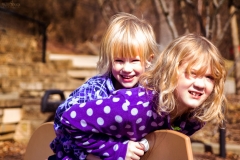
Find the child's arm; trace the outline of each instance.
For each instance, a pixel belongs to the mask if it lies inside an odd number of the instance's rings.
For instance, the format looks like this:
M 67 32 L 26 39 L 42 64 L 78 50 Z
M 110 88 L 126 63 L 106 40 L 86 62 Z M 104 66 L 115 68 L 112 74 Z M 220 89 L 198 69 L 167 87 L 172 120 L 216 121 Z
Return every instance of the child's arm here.
M 134 97 L 132 97 L 138 101 L 130 100 L 131 96 L 120 94 L 111 97 L 107 99 L 101 100 L 92 101 L 78 105 L 74 105 L 68 110 L 63 114 L 61 122 L 65 125 L 66 129 L 73 137 L 77 141 L 77 145 L 88 150 L 90 149 L 99 153 L 92 153 L 98 155 L 104 154 L 102 150 L 108 150 L 111 155 L 116 156 L 120 156 L 123 158 L 125 157 L 127 149 L 127 141 L 123 143 L 123 139 L 139 140 L 148 133 L 150 132 L 146 126 L 146 120 L 152 118 L 146 114 L 151 112 L 151 108 L 148 104 L 150 103 L 147 98 L 143 96 L 141 99 Z M 106 140 L 106 137 L 112 136 L 110 135 L 117 137 L 112 141 Z M 117 153 L 122 155 L 115 154 Z M 132 105 L 129 101 L 131 101 Z
M 81 140 L 77 139 L 75 139 L 76 144 L 81 148 L 85 148 L 87 152 L 105 159 L 106 160 L 118 159 L 133 160 L 137 159 L 144 154 L 144 148 L 137 142 L 119 139 L 105 135 L 97 134 L 93 134 L 95 135 L 90 135 L 82 138 Z

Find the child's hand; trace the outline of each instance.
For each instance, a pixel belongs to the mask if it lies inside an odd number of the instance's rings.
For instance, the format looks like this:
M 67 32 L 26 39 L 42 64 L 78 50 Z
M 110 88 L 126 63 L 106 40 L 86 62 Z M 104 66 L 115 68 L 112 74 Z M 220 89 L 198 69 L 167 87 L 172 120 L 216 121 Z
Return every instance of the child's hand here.
M 130 141 L 128 142 L 128 146 L 126 154 L 125 160 L 139 160 L 140 158 L 140 157 L 144 155 L 144 146 L 138 142 Z

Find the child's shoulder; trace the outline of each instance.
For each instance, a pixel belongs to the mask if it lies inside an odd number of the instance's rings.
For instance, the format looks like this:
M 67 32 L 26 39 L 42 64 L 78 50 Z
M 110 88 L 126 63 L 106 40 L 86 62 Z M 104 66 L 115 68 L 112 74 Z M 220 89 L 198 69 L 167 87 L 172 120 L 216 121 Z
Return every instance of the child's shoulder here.
M 105 81 L 109 79 L 109 76 L 100 75 L 96 75 L 88 79 L 85 83 L 89 83 L 92 82 L 90 83 L 99 82 Z
M 97 76 L 92 77 L 85 82 L 71 93 L 74 94 L 79 94 L 81 92 L 85 94 L 85 93 L 89 93 L 96 92 L 99 90 L 103 91 L 104 93 L 107 89 L 108 90 L 112 91 L 113 89 L 112 88 L 114 87 L 111 87 L 111 83 L 107 82 L 109 81 L 109 78 L 106 76 L 101 76 L 95 75 Z
M 100 85 L 101 86 L 107 83 L 108 83 L 109 79 L 110 80 L 109 76 L 103 76 L 97 75 L 95 76 L 94 76 L 90 78 L 85 82 L 84 82 L 83 86 L 89 85 L 91 86 L 95 86 L 98 85 L 96 86 Z

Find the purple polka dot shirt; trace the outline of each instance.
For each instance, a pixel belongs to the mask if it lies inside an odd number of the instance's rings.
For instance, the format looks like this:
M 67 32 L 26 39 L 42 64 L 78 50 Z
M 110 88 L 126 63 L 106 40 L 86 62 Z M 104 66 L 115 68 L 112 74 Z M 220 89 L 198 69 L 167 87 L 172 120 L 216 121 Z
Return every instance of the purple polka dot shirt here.
M 158 114 L 155 110 L 156 104 L 154 100 L 157 95 L 152 91 L 139 87 L 130 89 L 124 89 L 114 92 L 110 97 L 103 99 L 90 101 L 86 103 L 77 104 L 68 109 L 62 114 L 61 121 L 67 133 L 75 140 L 75 144 L 84 149 L 89 153 L 99 156 L 103 159 L 110 160 L 121 160 L 125 159 L 126 152 L 127 148 L 128 140 L 138 141 L 140 140 L 149 133 L 159 129 L 172 129 L 169 115 L 165 113 Z M 191 135 L 198 130 L 203 127 L 203 124 L 185 115 L 183 115 L 174 121 L 173 125 L 179 127 L 179 131 L 187 135 Z

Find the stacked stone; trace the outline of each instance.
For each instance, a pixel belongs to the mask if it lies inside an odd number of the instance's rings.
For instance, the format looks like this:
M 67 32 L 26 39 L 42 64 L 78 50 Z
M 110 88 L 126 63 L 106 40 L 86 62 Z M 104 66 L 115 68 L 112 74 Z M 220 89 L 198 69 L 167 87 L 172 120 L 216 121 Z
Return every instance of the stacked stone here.
M 51 89 L 59 89 L 64 91 L 66 95 L 83 83 L 83 81 L 68 77 L 67 73 L 68 69 L 72 68 L 72 62 L 69 60 L 49 61 L 47 57 L 47 63 L 41 63 L 42 53 L 39 48 L 36 36 L 23 34 L 13 30 L 8 29 L 8 30 L 0 28 L 0 68 L 0 123 L 1 127 L 0 134 L 0 140 L 10 139 L 14 139 L 18 141 L 27 141 L 35 129 L 41 124 L 47 120 L 52 113 L 41 113 L 40 109 L 41 99 L 45 91 Z M 19 120 L 13 118 L 18 116 Z M 10 114 L 12 115 L 5 115 Z

